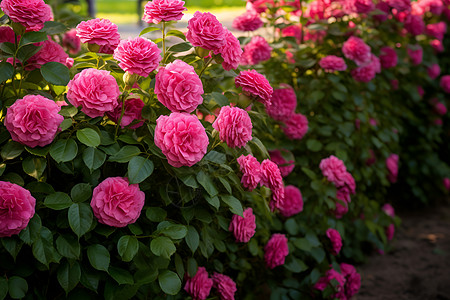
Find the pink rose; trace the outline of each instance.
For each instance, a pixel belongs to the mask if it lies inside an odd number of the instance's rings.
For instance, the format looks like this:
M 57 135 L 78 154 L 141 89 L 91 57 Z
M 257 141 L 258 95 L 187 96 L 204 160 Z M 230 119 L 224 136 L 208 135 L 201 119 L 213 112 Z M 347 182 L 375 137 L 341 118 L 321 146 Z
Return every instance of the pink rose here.
M 416 45 L 413 47 L 408 47 L 407 51 L 413 65 L 418 65 L 422 62 L 423 52 L 422 48 L 420 45 Z
M 64 34 L 62 43 L 64 47 L 65 48 L 72 54 L 76 54 L 81 51 L 81 41 L 79 37 L 77 35 L 77 30 L 74 28 Z
M 110 73 L 109 71 L 90 68 L 82 71 L 74 76 L 74 77 L 68 84 L 68 88 L 67 97 L 70 103 L 76 107 L 82 106 L 81 111 L 92 118 L 102 116 L 107 112 L 112 112 L 118 105 L 118 98 L 120 94 L 119 87 L 114 77 Z
M 263 26 L 263 22 L 259 16 L 259 14 L 254 11 L 246 11 L 245 13 L 239 16 L 234 19 L 232 25 L 236 30 L 245 31 L 254 31 L 258 29 Z
M 226 106 L 222 107 L 218 116 L 214 123 L 212 125 L 213 128 L 219 132 L 221 141 L 224 141 L 231 148 L 242 147 L 246 145 L 248 141 L 252 140 L 252 123 L 250 118 L 247 112 L 241 108 L 235 107 Z
M 346 58 L 353 60 L 358 64 L 363 64 L 369 62 L 371 59 L 371 50 L 369 46 L 361 39 L 357 37 L 353 36 L 352 36 L 343 44 L 342 51 Z
M 353 3 L 353 7 L 355 8 L 355 12 L 359 14 L 369 13 L 374 10 L 375 6 L 372 0 L 351 0 Z
M 325 19 L 324 13 L 325 11 L 326 6 L 325 1 L 319 0 L 314 0 L 316 1 L 311 1 L 308 6 L 305 13 L 306 17 L 308 17 L 312 20 L 321 20 Z
M 382 22 L 386 21 L 390 12 L 390 8 L 388 4 L 387 3 L 383 1 L 379 1 L 375 6 L 376 10 L 380 10 L 377 13 L 372 15 L 372 17 L 376 20 L 380 22 Z
M 237 215 L 233 215 L 232 219 L 229 226 L 229 231 L 232 232 L 235 237 L 237 242 L 241 242 L 246 243 L 254 236 L 256 227 L 255 219 L 255 215 L 253 213 L 252 208 L 246 208 L 243 213 L 243 217 Z
M 92 19 L 87 21 L 83 21 L 77 25 L 76 29 L 77 31 L 77 35 L 80 39 L 82 43 L 96 44 L 97 45 L 107 47 L 99 50 L 102 53 L 108 53 L 112 51 L 116 48 L 120 41 L 120 36 L 117 25 L 112 23 L 109 19 L 100 19 Z
M 184 7 L 185 2 L 180 0 L 153 0 L 148 2 L 145 6 L 144 10 L 144 14 L 142 20 L 148 23 L 152 23 L 157 24 L 162 21 L 166 22 L 169 21 L 177 21 L 181 20 L 184 14 L 182 13 L 188 9 Z
M 280 206 L 278 207 L 281 214 L 285 217 L 290 217 L 295 215 L 302 211 L 303 211 L 303 200 L 301 192 L 298 188 L 292 185 L 289 185 L 284 188 L 284 200 Z
M 447 32 L 447 26 L 445 22 L 441 21 L 441 22 L 429 24 L 426 25 L 426 34 L 437 39 L 442 41 L 446 32 Z
M 286 177 L 291 173 L 295 166 L 294 156 L 293 155 L 290 151 L 283 149 L 280 150 L 282 151 L 278 150 L 269 151 L 270 158 L 273 162 L 277 164 L 280 170 L 282 177 Z M 281 152 L 289 159 L 289 161 L 283 156 Z
M 398 90 L 399 86 L 399 81 L 396 79 L 394 79 L 390 81 L 392 89 L 394 90 Z
M 64 117 L 58 114 L 60 107 L 53 101 L 39 95 L 27 95 L 22 98 L 24 99 L 19 99 L 7 109 L 7 113 L 5 119 L 5 126 L 10 133 L 13 140 L 32 148 L 39 146 L 42 147 L 52 143 L 58 131 L 60 125 L 64 119 Z
M 299 43 L 300 43 L 302 35 L 302 27 L 299 25 L 289 25 L 291 26 L 284 27 L 281 31 L 281 36 L 286 37 L 295 37 L 296 41 Z
M 354 79 L 355 80 L 359 82 L 367 83 L 374 79 L 376 75 L 376 65 L 370 63 L 352 70 L 351 74 Z
M 335 256 L 338 255 L 342 247 L 342 240 L 340 235 L 338 231 L 334 229 L 330 228 L 326 230 L 326 236 L 330 239 L 332 247 L 332 249 L 331 254 Z
M 288 119 L 284 121 L 284 126 L 280 127 L 286 136 L 288 138 L 292 140 L 301 140 L 307 132 L 308 130 L 308 121 L 306 116 L 302 114 L 298 113 L 294 113 Z
M 35 215 L 35 208 L 36 200 L 29 191 L 16 184 L 8 182 L 0 181 L 0 214 L 1 218 L 0 227 L 0 237 L 10 237 L 13 235 L 18 234 L 27 227 L 30 220 Z
M 389 204 L 387 203 L 383 205 L 382 210 L 389 216 L 393 218 L 395 217 L 395 212 L 394 208 Z
M 138 128 L 144 124 L 144 122 L 139 120 L 142 120 L 143 118 L 141 114 L 143 108 L 146 104 L 136 95 L 132 95 L 125 100 L 124 111 L 120 124 L 121 128 L 125 128 L 135 121 L 141 121 L 130 126 L 132 130 Z M 122 105 L 120 104 L 111 112 L 106 112 L 107 115 L 113 122 L 118 123 L 122 110 Z
M 267 267 L 271 269 L 275 268 L 277 266 L 283 265 L 285 262 L 285 258 L 289 253 L 288 245 L 288 241 L 284 234 L 273 234 L 266 245 L 264 249 L 265 253 L 264 256 Z
M 236 160 L 239 164 L 242 175 L 241 182 L 243 187 L 251 191 L 255 189 L 259 183 L 261 179 L 262 174 L 261 173 L 261 169 L 260 164 L 254 156 L 250 155 L 246 156 L 242 155 Z
M 445 189 L 450 190 L 450 178 L 446 177 L 444 178 L 443 179 L 443 185 Z
M 447 109 L 444 103 L 440 102 L 438 102 L 434 104 L 434 111 L 438 114 L 443 116 L 444 115 L 447 113 Z
M 214 15 L 208 12 L 204 13 L 197 11 L 194 15 L 188 22 L 186 37 L 189 42 L 195 47 L 199 47 L 203 48 L 207 50 L 216 50 L 224 46 L 226 41 L 226 32 L 221 24 Z
M 344 71 L 348 68 L 343 58 L 336 56 L 332 55 L 328 55 L 328 56 L 322 58 L 319 62 L 320 67 L 326 72 Z
M 65 65 L 67 60 L 69 56 L 59 44 L 50 39 L 45 41 L 42 45 L 41 49 L 35 54 L 26 62 L 25 69 L 28 70 L 40 69 L 42 65 L 43 65 L 49 62 L 58 62 Z
M 270 103 L 271 98 L 273 93 L 273 89 L 270 85 L 269 81 L 261 74 L 254 70 L 249 70 L 247 71 L 241 71 L 239 75 L 235 79 L 235 83 L 236 87 L 242 87 L 243 93 L 247 95 L 256 99 L 264 104 Z
M 321 277 L 318 281 L 314 286 L 314 288 L 321 291 L 325 290 L 325 288 L 330 287 L 336 292 L 332 295 L 330 295 L 330 299 L 336 299 L 334 298 L 342 299 L 346 299 L 345 292 L 345 288 L 344 288 L 346 281 L 345 277 L 335 270 L 331 269 L 326 272 L 324 277 Z
M 423 88 L 421 86 L 417 86 L 417 92 L 421 98 L 422 97 L 423 97 L 425 92 Z
M 46 4 L 43 0 L 4 0 L 0 2 L 0 7 L 5 14 L 8 15 L 12 22 L 18 23 L 24 26 L 27 31 L 38 31 L 42 29 L 46 21 L 50 21 L 53 17 L 52 11 L 50 6 Z
M 423 9 L 424 12 L 431 12 L 432 14 L 439 15 L 441 14 L 444 8 L 443 2 L 439 0 L 422 0 L 417 2 L 419 6 Z M 448 4 L 447 2 L 447 4 L 446 7 Z
M 176 60 L 165 67 L 160 68 L 156 76 L 155 89 L 155 93 L 161 103 L 173 112 L 187 112 L 189 113 L 195 110 L 199 104 L 203 102 L 202 94 L 204 93 L 202 82 L 192 66 L 180 60 Z
M 6 42 L 15 43 L 15 34 L 12 28 L 8 26 L 0 26 L 0 43 Z
M 411 6 L 411 0 L 387 0 L 388 5 L 392 8 L 396 9 L 399 12 L 401 12 L 410 10 Z
M 346 175 L 347 171 L 343 161 L 332 154 L 329 158 L 322 159 L 319 166 L 323 174 L 329 182 L 332 182 L 335 186 L 340 187 L 345 184 L 344 178 Z
M 435 79 L 440 75 L 441 70 L 439 65 L 435 63 L 436 64 L 432 64 L 429 68 L 428 66 L 428 74 L 430 78 L 434 80 Z
M 265 159 L 261 164 L 261 172 L 262 176 L 261 180 L 261 184 L 271 189 L 272 193 L 272 197 L 269 206 L 272 212 L 280 208 L 284 203 L 284 185 L 280 170 L 276 164 L 269 159 Z
M 235 300 L 234 296 L 236 291 L 237 291 L 236 284 L 231 278 L 225 275 L 217 273 L 214 273 L 212 277 L 213 281 L 213 285 L 217 290 L 219 294 L 221 300 Z
M 103 181 L 96 187 L 94 189 L 92 199 L 90 204 L 96 217 L 100 223 L 115 227 L 123 227 L 136 222 L 140 215 L 145 202 L 145 196 L 144 192 L 140 191 L 138 184 L 129 184 L 128 179 L 120 177 L 109 177 Z
M 348 211 L 348 205 L 351 201 L 350 194 L 347 188 L 341 188 L 337 190 L 336 197 L 339 201 L 335 201 L 335 208 L 334 212 L 335 216 L 337 219 L 341 219 Z
M 175 167 L 188 166 L 190 167 L 200 161 L 206 153 L 209 142 L 209 140 L 204 127 L 196 116 L 185 113 L 179 113 L 173 112 L 169 116 L 161 115 L 157 120 L 157 124 L 155 130 L 155 135 L 154 139 L 156 147 L 160 148 L 168 160 L 169 164 Z
M 391 154 L 386 160 L 386 166 L 388 170 L 388 178 L 391 183 L 395 183 L 397 181 L 398 169 L 399 156 L 396 154 Z
M 444 51 L 444 47 L 442 41 L 437 39 L 435 39 L 430 41 L 430 44 L 435 51 L 435 53 L 439 53 Z
M 254 65 L 267 60 L 271 59 L 272 48 L 264 38 L 260 36 L 254 36 L 249 43 L 245 45 L 244 50 L 242 57 L 242 64 L 247 65 Z
M 220 55 L 223 60 L 222 66 L 225 70 L 229 71 L 232 69 L 236 69 L 239 65 L 243 52 L 241 48 L 239 40 L 228 30 L 224 29 L 226 31 L 225 44 L 224 46 L 218 49 L 214 50 L 214 55 Z
M 297 104 L 297 97 L 295 92 L 293 88 L 286 84 L 281 84 L 279 89 L 273 89 L 272 99 L 271 97 L 270 105 L 266 105 L 266 110 L 267 114 L 275 120 L 279 121 L 283 121 L 288 120 L 295 111 Z
M 205 300 L 209 295 L 211 289 L 213 285 L 213 279 L 209 278 L 208 273 L 204 267 L 198 267 L 196 274 L 192 278 L 187 276 L 186 284 L 184 290 L 195 300 Z
M 425 24 L 421 16 L 415 15 L 410 15 L 412 14 L 408 15 L 404 21 L 404 27 L 408 32 L 414 36 L 415 36 L 422 34 L 425 30 Z
M 441 77 L 440 81 L 440 85 L 444 92 L 446 93 L 450 93 L 450 75 L 445 75 Z
M 142 37 L 137 37 L 133 39 L 122 40 L 114 51 L 113 58 L 119 61 L 119 67 L 131 74 L 136 74 L 140 76 L 147 77 L 152 72 L 157 69 L 162 58 L 160 54 L 162 52 L 154 42 Z
M 354 267 L 354 266 L 345 263 L 341 263 L 340 265 L 341 273 L 345 278 L 346 279 L 345 286 L 345 294 L 347 298 L 347 299 L 351 299 L 359 290 L 361 285 L 361 278 L 360 273 L 359 275 Z
M 382 67 L 385 68 L 391 68 L 396 66 L 397 65 L 398 57 L 396 51 L 390 47 L 382 47 L 380 51 L 380 55 L 379 57 L 381 64 Z
M 387 228 L 386 226 L 385 232 L 387 240 L 390 241 L 393 239 L 395 231 L 395 227 L 394 224 L 390 224 Z

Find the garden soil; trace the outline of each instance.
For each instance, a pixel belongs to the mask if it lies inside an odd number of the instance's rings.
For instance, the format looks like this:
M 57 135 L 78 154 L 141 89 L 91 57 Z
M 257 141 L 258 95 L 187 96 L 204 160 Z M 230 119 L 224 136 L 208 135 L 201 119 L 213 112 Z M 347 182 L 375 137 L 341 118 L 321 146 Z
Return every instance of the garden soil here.
M 419 299 L 423 300 L 432 299 L 450 299 L 450 204 L 440 205 L 436 208 L 423 209 L 419 211 L 411 211 L 399 213 L 402 220 L 402 226 L 396 229 L 396 234 L 392 244 L 393 250 L 384 255 L 377 254 L 369 257 L 367 264 L 363 265 L 358 268 L 362 278 L 362 285 L 359 293 L 353 298 L 357 300 L 375 300 L 394 299 L 401 300 L 405 299 L 412 300 Z

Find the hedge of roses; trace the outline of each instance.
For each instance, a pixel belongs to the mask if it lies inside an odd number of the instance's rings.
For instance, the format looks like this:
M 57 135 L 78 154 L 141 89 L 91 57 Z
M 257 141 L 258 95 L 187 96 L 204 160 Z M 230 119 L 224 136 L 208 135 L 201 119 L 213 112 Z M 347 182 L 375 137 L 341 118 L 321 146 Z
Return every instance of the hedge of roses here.
M 103 18 L 76 22 L 55 11 L 42 1 L 3 0 L 0 5 L 3 12 L 0 45 L 0 121 L 0 241 L 0 299 L 81 297 L 114 299 L 141 298 L 251 298 L 270 295 L 272 299 L 327 298 L 349 299 L 357 293 L 362 280 L 355 267 L 372 248 L 384 253 L 400 221 L 386 198 L 388 189 L 394 182 L 401 193 L 426 201 L 449 189 L 448 144 L 443 143 L 449 135 L 445 93 L 450 92 L 450 81 L 445 73 L 450 63 L 444 54 L 448 5 L 440 0 L 412 2 L 332 1 L 315 0 L 307 5 L 299 1 L 247 1 L 247 12 L 232 23 L 234 28 L 251 34 L 238 39 L 210 13 L 195 12 L 184 33 L 169 27 L 185 14 L 184 0 L 154 0 L 146 4 L 143 20 L 150 24 L 138 37 L 121 40 L 116 25 Z M 162 36 L 151 41 L 142 35 L 156 31 Z M 271 33 L 261 36 L 252 32 L 264 26 Z M 173 45 L 165 46 L 169 37 Z

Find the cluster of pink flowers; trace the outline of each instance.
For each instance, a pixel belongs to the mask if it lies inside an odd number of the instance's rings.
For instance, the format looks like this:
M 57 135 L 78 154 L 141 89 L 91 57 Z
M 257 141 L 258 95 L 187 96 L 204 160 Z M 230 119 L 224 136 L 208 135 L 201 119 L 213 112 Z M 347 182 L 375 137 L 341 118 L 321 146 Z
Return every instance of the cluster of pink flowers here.
M 342 50 L 346 58 L 353 60 L 359 65 L 367 63 L 371 60 L 371 50 L 369 46 L 361 39 L 352 35 L 343 45 Z
M 164 22 L 171 21 L 178 21 L 182 19 L 184 11 L 188 9 L 184 7 L 185 2 L 180 0 L 152 0 L 147 3 L 144 8 L 144 14 L 142 20 L 148 23 L 152 23 L 157 24 L 162 21 Z
M 242 71 L 235 79 L 235 83 L 236 87 L 242 87 L 242 90 L 245 95 L 253 98 L 261 102 L 266 105 L 270 105 L 271 97 L 272 99 L 273 89 L 268 80 L 261 74 L 254 70 L 250 70 L 246 71 Z
M 50 6 L 46 4 L 43 0 L 4 0 L 0 2 L 0 7 L 3 12 L 8 15 L 11 21 L 22 25 L 26 28 L 27 31 L 39 31 L 44 27 L 44 23 L 53 19 L 53 14 Z
M 425 24 L 421 16 L 415 15 L 408 15 L 403 22 L 404 23 L 404 27 L 407 31 L 408 32 L 414 36 L 416 36 L 422 34 L 425 30 Z
M 301 42 L 302 34 L 302 29 L 301 25 L 291 25 L 286 27 L 285 27 L 281 30 L 281 34 L 283 37 L 287 37 L 292 36 L 290 37 L 295 37 L 296 41 L 299 43 Z
M 138 128 L 144 124 L 142 114 L 142 110 L 146 104 L 136 95 L 132 95 L 125 100 L 124 109 L 122 117 L 120 124 L 121 128 L 124 128 L 128 126 L 132 129 Z M 118 123 L 120 116 L 122 113 L 122 105 L 119 104 L 114 110 L 110 112 L 106 112 L 107 115 L 113 122 Z M 131 123 L 135 122 L 135 124 Z
M 325 70 L 325 72 L 345 71 L 347 68 L 347 66 L 343 58 L 333 55 L 329 55 L 327 56 L 322 58 L 319 62 L 320 67 Z
M 426 34 L 439 40 L 442 41 L 446 32 L 447 32 L 447 26 L 445 22 L 441 21 L 442 22 L 427 24 L 425 30 Z
M 264 249 L 265 252 L 264 256 L 267 267 L 271 269 L 284 264 L 286 256 L 289 254 L 288 241 L 284 234 L 273 234 L 266 245 Z
M 332 249 L 331 251 L 332 255 L 338 255 L 342 247 L 342 240 L 340 235 L 338 231 L 334 229 L 330 228 L 328 230 L 327 228 L 326 234 L 329 239 L 331 242 Z
M 195 300 L 203 300 L 207 299 L 213 287 L 216 289 L 219 296 L 221 300 L 234 300 L 234 295 L 237 290 L 235 282 L 228 276 L 218 273 L 213 274 L 212 278 L 209 278 L 209 274 L 204 267 L 198 267 L 196 274 L 191 278 L 188 274 L 184 290 Z
M 371 53 L 371 57 L 369 61 L 356 68 L 352 70 L 351 74 L 353 78 L 357 81 L 366 83 L 370 81 L 374 78 L 375 78 L 376 74 L 381 72 L 381 64 L 379 58 L 372 54 Z
M 285 120 L 283 125 L 281 128 L 284 133 L 289 139 L 296 140 L 301 140 L 307 132 L 309 128 L 308 125 L 308 120 L 306 116 L 302 114 L 298 113 L 295 113 L 291 115 L 289 119 Z
M 398 172 L 398 168 L 399 156 L 396 154 L 391 154 L 386 160 L 386 165 L 388 172 L 388 179 L 391 183 L 395 183 L 397 180 Z
M 243 213 L 243 217 L 237 215 L 233 215 L 232 219 L 229 226 L 229 231 L 232 232 L 235 237 L 237 242 L 241 242 L 246 243 L 254 236 L 256 228 L 255 216 L 253 212 L 252 208 L 246 208 Z
M 220 137 L 221 141 L 224 141 L 231 148 L 242 147 L 246 145 L 248 141 L 252 140 L 252 123 L 248 113 L 244 110 L 237 107 L 226 106 L 222 107 L 218 116 L 214 123 L 212 124 L 213 128 L 219 132 Z
M 77 35 L 80 39 L 82 43 L 86 43 L 100 46 L 98 52 L 102 53 L 113 54 L 115 48 L 119 45 L 120 39 L 120 35 L 118 31 L 118 27 L 107 19 L 97 19 L 99 18 L 86 21 L 84 21 L 77 25 L 76 29 L 77 31 Z
M 249 43 L 245 45 L 243 54 L 241 58 L 241 64 L 246 65 L 255 65 L 259 63 L 270 59 L 271 57 L 272 49 L 268 43 L 263 37 L 259 36 L 254 36 Z
M 267 114 L 275 120 L 280 121 L 285 121 L 289 119 L 295 111 L 297 104 L 297 97 L 293 88 L 286 84 L 281 84 L 279 89 L 273 89 L 272 99 L 271 97 L 270 105 L 265 106 Z
M 234 28 L 241 31 L 254 31 L 258 29 L 263 26 L 263 22 L 259 16 L 259 14 L 254 11 L 246 11 L 245 13 L 239 16 L 234 19 L 232 24 L 233 28 Z
M 361 279 L 360 275 L 353 266 L 345 263 L 340 264 L 341 273 L 340 273 L 333 269 L 328 270 L 325 274 L 325 276 L 320 278 L 314 286 L 315 289 L 322 291 L 329 287 L 333 288 L 335 293 L 330 297 L 337 298 L 343 300 L 349 299 L 359 291 L 361 284 Z M 333 279 L 336 282 L 332 283 Z
M 275 150 L 269 151 L 270 159 L 277 164 L 280 170 L 282 177 L 287 177 L 293 170 L 295 166 L 295 163 L 293 154 L 289 151 L 285 149 L 281 149 L 279 150 Z M 289 160 L 285 159 L 284 155 L 283 154 L 287 157 L 289 157 Z
M 303 204 L 304 206 L 302 195 L 300 190 L 296 187 L 292 185 L 289 185 L 284 188 L 284 201 L 280 204 L 278 208 L 280 212 L 281 215 L 287 218 L 297 214 L 303 211 Z

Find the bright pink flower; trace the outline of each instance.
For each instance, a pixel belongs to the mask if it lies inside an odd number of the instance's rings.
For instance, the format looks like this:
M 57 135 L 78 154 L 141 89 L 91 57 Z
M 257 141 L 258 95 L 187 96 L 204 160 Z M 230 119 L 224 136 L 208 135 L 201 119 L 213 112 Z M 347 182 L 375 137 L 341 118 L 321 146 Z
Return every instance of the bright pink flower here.
M 252 123 L 250 118 L 247 112 L 241 108 L 235 107 L 225 106 L 221 108 L 219 115 L 213 124 L 212 123 L 213 128 L 219 132 L 221 141 L 224 141 L 231 148 L 242 147 L 246 145 L 248 141 L 252 140 Z
M 369 62 L 371 59 L 371 51 L 370 46 L 369 46 L 361 39 L 357 37 L 353 36 L 351 36 L 343 45 L 342 50 L 346 58 L 353 60 L 358 64 L 363 64 Z
M 320 67 L 325 70 L 325 72 L 345 71 L 347 68 L 347 66 L 343 58 L 336 56 L 332 55 L 328 55 L 328 56 L 322 58 L 319 62 Z
M 432 14 L 439 15 L 441 14 L 444 8 L 443 2 L 440 0 L 419 0 L 421 1 L 417 1 L 418 5 L 425 11 L 423 12 L 431 12 Z
M 430 41 L 430 45 L 432 46 L 436 53 L 439 53 L 444 51 L 444 47 L 442 41 L 437 39 L 435 39 Z
M 375 78 L 377 69 L 377 64 L 368 63 L 368 64 L 356 68 L 351 71 L 351 74 L 355 81 L 367 83 L 371 81 L 371 80 Z
M 0 2 L 0 7 L 3 12 L 8 15 L 12 22 L 18 23 L 24 26 L 27 31 L 38 31 L 42 29 L 46 21 L 50 21 L 53 17 L 52 11 L 50 6 L 46 4 L 43 0 L 4 0 Z
M 279 89 L 274 89 L 270 103 L 271 104 L 265 106 L 267 114 L 275 120 L 280 121 L 284 121 L 288 120 L 295 111 L 297 104 L 297 97 L 293 88 L 286 84 L 281 84 Z
M 345 288 L 344 288 L 346 281 L 345 277 L 335 270 L 331 269 L 326 272 L 324 277 L 321 277 L 318 281 L 314 286 L 314 288 L 321 291 L 325 290 L 325 288 L 330 287 L 334 290 L 334 294 L 330 296 L 330 299 L 336 299 L 334 298 L 342 299 L 346 299 L 345 292 Z M 331 282 L 334 281 L 334 283 Z
M 259 183 L 261 179 L 262 174 L 261 173 L 261 168 L 260 164 L 255 157 L 249 154 L 248 156 L 241 155 L 237 160 L 240 166 L 240 170 L 243 174 L 241 180 L 243 187 L 251 191 L 255 189 Z
M 175 167 L 188 166 L 190 167 L 200 161 L 206 153 L 209 142 L 209 140 L 204 127 L 196 116 L 185 113 L 181 113 L 173 112 L 169 116 L 161 115 L 157 120 L 157 124 L 155 130 L 155 135 L 154 139 L 156 147 L 160 148 L 168 160 L 169 164 Z
M 303 211 L 303 200 L 301 192 L 298 188 L 292 185 L 289 185 L 284 188 L 284 200 L 281 205 L 280 204 L 278 208 L 281 214 L 285 217 L 290 217 L 302 211 Z
M 0 214 L 1 218 L 0 227 L 0 237 L 11 237 L 12 235 L 19 234 L 22 230 L 26 228 L 30 220 L 35 215 L 35 210 L 36 200 L 29 191 L 16 184 L 8 182 L 0 181 Z
M 445 189 L 450 190 L 450 178 L 446 177 L 444 178 L 443 179 L 443 184 L 445 188 Z
M 213 285 L 213 279 L 209 278 L 208 273 L 204 267 L 199 267 L 194 277 L 187 276 L 186 284 L 184 290 L 195 300 L 205 300 L 209 295 L 211 289 Z
M 114 77 L 110 73 L 109 71 L 90 68 L 82 71 L 74 76 L 74 77 L 68 84 L 68 88 L 67 97 L 70 103 L 76 107 L 82 106 L 81 111 L 92 118 L 102 116 L 107 112 L 112 112 L 118 105 L 118 99 L 120 92 L 118 85 Z
M 249 43 L 245 45 L 243 54 L 242 59 L 242 64 L 250 65 L 254 65 L 267 60 L 271 59 L 272 48 L 264 38 L 260 36 L 254 36 Z
M 441 21 L 441 22 L 429 24 L 426 25 L 426 34 L 439 40 L 443 40 L 444 36 L 447 31 L 447 26 L 445 22 Z
M 345 178 L 347 171 L 346 167 L 343 161 L 333 155 L 332 154 L 329 158 L 322 159 L 319 166 L 323 174 L 327 179 L 328 181 L 333 183 L 336 187 L 340 187 L 345 185 Z
M 386 160 L 386 166 L 388 170 L 388 178 L 391 183 L 395 183 L 397 180 L 398 172 L 398 168 L 399 156 L 396 154 L 391 154 Z
M 269 104 L 273 93 L 273 89 L 270 85 L 269 81 L 261 74 L 254 70 L 249 70 L 247 71 L 241 71 L 239 75 L 235 79 L 235 87 L 242 87 L 243 93 L 247 95 L 256 99 L 264 104 Z
M 299 113 L 293 113 L 290 118 L 284 121 L 284 126 L 281 127 L 283 132 L 289 139 L 296 140 L 301 140 L 307 132 L 308 130 L 308 121 L 306 116 Z
M 255 217 L 252 208 L 246 208 L 243 213 L 243 217 L 237 215 L 233 215 L 232 219 L 229 226 L 229 231 L 232 232 L 235 237 L 237 242 L 241 242 L 246 243 L 254 236 L 256 228 Z
M 190 43 L 191 42 L 194 47 L 200 47 L 209 50 L 216 50 L 224 46 L 226 39 L 226 32 L 221 24 L 214 15 L 208 12 L 204 13 L 197 11 L 194 15 L 188 22 L 186 37 Z
M 219 294 L 221 300 L 235 300 L 234 296 L 236 291 L 237 291 L 236 284 L 231 278 L 225 275 L 217 273 L 214 273 L 212 277 L 213 281 L 213 285 L 217 290 Z
M 341 188 L 337 190 L 336 197 L 336 198 L 341 201 L 336 201 L 335 204 L 335 208 L 334 212 L 335 216 L 337 219 L 341 219 L 348 211 L 348 205 L 351 201 L 350 194 L 347 188 Z
M 245 13 L 239 16 L 234 19 L 232 24 L 233 28 L 234 28 L 241 31 L 254 31 L 258 29 L 263 26 L 263 22 L 259 16 L 259 14 L 254 11 L 246 11 Z
M 355 12 L 359 13 L 357 14 L 369 13 L 374 10 L 375 6 L 372 0 L 351 0 L 355 9 Z
M 387 203 L 383 205 L 382 210 L 389 216 L 393 218 L 395 217 L 395 211 L 391 204 Z
M 284 27 L 281 31 L 281 35 L 284 37 L 295 37 L 295 38 L 298 43 L 301 41 L 302 33 L 302 29 L 300 25 L 289 25 L 291 26 Z
M 120 124 L 121 128 L 125 128 L 125 127 L 130 125 L 134 121 L 141 121 L 130 126 L 132 130 L 138 128 L 144 124 L 142 115 L 141 115 L 143 107 L 145 106 L 144 102 L 136 95 L 134 95 L 125 100 L 124 112 Z M 120 104 L 111 112 L 106 113 L 109 118 L 114 122 L 117 123 L 120 117 L 122 109 L 122 105 Z
M 10 133 L 13 140 L 32 148 L 38 146 L 42 147 L 52 143 L 58 131 L 60 125 L 64 119 L 64 117 L 58 114 L 60 107 L 53 101 L 39 95 L 27 95 L 18 100 L 7 109 L 7 113 L 5 119 L 5 126 Z
M 373 15 L 373 17 L 374 19 L 380 21 L 378 22 L 382 22 L 386 21 L 390 12 L 390 7 L 387 3 L 383 1 L 380 1 L 376 4 L 375 8 L 380 11 Z
M 144 10 L 144 14 L 142 20 L 148 23 L 152 23 L 157 24 L 162 21 L 178 21 L 182 19 L 184 11 L 188 9 L 184 7 L 185 2 L 180 0 L 153 0 L 148 2 L 145 6 Z
M 271 189 L 272 193 L 272 198 L 269 204 L 272 211 L 274 211 L 283 205 L 284 199 L 284 185 L 280 170 L 277 164 L 266 158 L 261 164 L 261 173 L 262 175 L 261 180 L 261 184 Z
M 100 223 L 115 227 L 123 227 L 136 222 L 140 215 L 145 202 L 145 196 L 144 192 L 140 191 L 138 184 L 129 184 L 128 178 L 118 177 L 109 177 L 100 183 L 93 191 L 92 199 L 90 204 L 94 214 Z
M 415 15 L 408 15 L 404 21 L 404 28 L 410 33 L 414 36 L 416 36 L 422 34 L 425 30 L 425 24 L 421 16 Z
M 330 228 L 326 230 L 326 232 L 327 237 L 329 238 L 331 242 L 332 248 L 331 254 L 335 256 L 338 255 L 342 247 L 342 240 L 340 235 L 338 231 L 334 229 Z
M 397 65 L 398 57 L 396 51 L 390 47 L 382 47 L 380 51 L 380 55 L 379 56 L 382 68 L 391 68 L 396 66 Z
M 81 41 L 79 37 L 77 35 L 77 29 L 73 28 L 64 34 L 62 43 L 65 48 L 72 54 L 77 54 L 81 49 Z
M 0 26 L 0 43 L 6 42 L 15 43 L 15 34 L 12 28 L 8 26 Z
M 429 68 L 428 66 L 428 74 L 430 78 L 434 80 L 435 79 L 440 75 L 441 70 L 439 65 L 435 63 L 436 64 L 432 64 Z
M 386 1 L 390 7 L 395 9 L 399 12 L 408 11 L 411 9 L 411 0 L 388 0 Z
M 80 39 L 82 43 L 94 44 L 107 47 L 108 46 L 114 48 L 114 49 L 105 49 L 100 53 L 104 53 L 108 50 L 110 51 L 115 49 L 120 41 L 120 36 L 117 25 L 113 23 L 107 19 L 100 19 L 96 18 L 98 19 L 93 19 L 79 23 L 76 28 L 77 32 L 77 35 Z
M 288 241 L 284 234 L 273 234 L 264 248 L 265 254 L 264 256 L 266 264 L 270 269 L 272 269 L 285 263 L 285 258 L 289 253 L 288 245 Z
M 130 74 L 136 74 L 140 76 L 147 77 L 152 72 L 157 69 L 162 58 L 160 54 L 162 52 L 154 42 L 142 37 L 137 37 L 133 39 L 129 38 L 121 41 L 115 50 L 113 57 L 119 61 L 119 67 Z
M 187 112 L 189 113 L 195 110 L 203 101 L 202 95 L 204 92 L 202 83 L 194 68 L 183 61 L 179 60 L 176 60 L 165 67 L 160 68 L 156 76 L 155 88 L 154 90 L 160 102 L 170 110 L 173 112 Z
M 356 185 L 355 181 L 353 177 L 350 172 L 345 172 L 342 179 L 344 183 L 345 184 L 341 187 L 343 188 L 347 188 L 350 194 L 355 194 L 356 190 Z M 342 186 L 338 186 L 336 187 L 340 187 Z
M 46 63 L 51 62 L 58 62 L 66 65 L 67 58 L 69 58 L 69 56 L 59 44 L 49 39 L 44 42 L 40 50 L 30 58 L 27 60 L 25 67 L 26 70 L 32 70 L 40 68 Z
M 282 151 L 278 150 L 269 151 L 270 159 L 277 164 L 280 170 L 282 177 L 286 177 L 291 173 L 295 166 L 294 156 L 293 155 L 290 151 L 283 149 L 280 150 Z M 289 161 L 285 159 L 281 152 L 287 157 L 288 157 Z
M 218 49 L 214 50 L 214 54 L 216 55 L 220 54 L 221 58 L 223 59 L 222 66 L 224 69 L 228 71 L 232 69 L 236 69 L 239 65 L 243 52 L 241 48 L 239 40 L 232 34 L 229 30 L 225 29 L 226 33 L 225 41 L 226 41 L 224 46 Z
M 440 85 L 442 89 L 443 89 L 445 93 L 450 93 L 450 75 L 445 75 L 441 77 L 440 81 Z
M 345 263 L 341 263 L 340 265 L 341 273 L 345 278 L 346 279 L 345 286 L 345 294 L 347 298 L 347 299 L 351 299 L 359 290 L 361 285 L 361 277 L 360 275 L 353 266 Z
M 434 111 L 438 114 L 443 116 L 444 115 L 447 113 L 447 109 L 444 103 L 440 102 L 436 102 L 438 103 L 435 103 L 434 107 Z
M 117 43 L 115 41 L 114 44 L 101 45 L 98 51 L 98 53 L 110 54 L 114 54 L 114 50 L 116 49 L 119 44 L 120 40 L 118 40 Z

